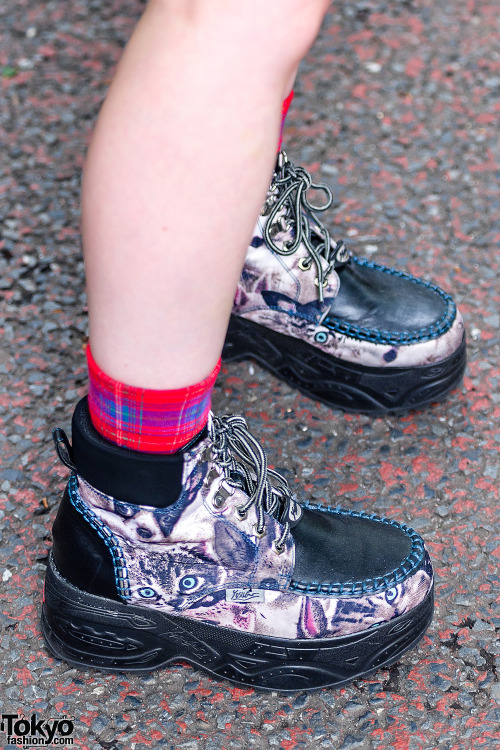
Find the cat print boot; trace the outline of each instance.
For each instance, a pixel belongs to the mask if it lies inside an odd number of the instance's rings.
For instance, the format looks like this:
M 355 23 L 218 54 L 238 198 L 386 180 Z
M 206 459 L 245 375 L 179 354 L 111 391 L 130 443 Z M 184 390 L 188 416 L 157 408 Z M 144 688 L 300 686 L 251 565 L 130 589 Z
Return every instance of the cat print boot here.
M 313 398 L 346 411 L 379 414 L 417 409 L 444 398 L 462 379 L 466 361 L 464 326 L 452 298 L 436 286 L 405 273 L 350 255 L 342 242 L 335 242 L 316 215 L 331 205 L 333 195 L 327 186 L 313 184 L 310 176 L 303 168 L 294 166 L 281 151 L 270 189 L 249 248 L 235 299 L 223 356 L 226 361 L 252 357 L 274 374 Z M 311 188 L 324 192 L 327 201 L 320 208 L 310 202 L 307 190 Z
M 394 663 L 425 634 L 433 613 L 433 571 L 421 538 L 405 525 L 387 519 L 334 507 L 298 503 L 283 477 L 268 468 L 265 454 L 241 417 L 210 417 L 208 425 L 192 445 L 172 456 L 139 453 L 113 445 L 94 431 L 85 398 L 74 411 L 72 447 L 61 429 L 54 431 L 57 452 L 72 472 L 53 527 L 53 545 L 46 577 L 41 627 L 50 653 L 76 666 L 142 673 L 182 661 L 222 679 L 246 686 L 287 692 L 342 685 Z

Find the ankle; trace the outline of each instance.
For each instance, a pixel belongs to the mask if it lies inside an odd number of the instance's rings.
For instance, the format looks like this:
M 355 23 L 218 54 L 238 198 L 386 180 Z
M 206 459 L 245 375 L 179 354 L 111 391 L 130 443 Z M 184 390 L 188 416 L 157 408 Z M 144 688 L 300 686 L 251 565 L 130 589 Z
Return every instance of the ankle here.
M 211 374 L 199 383 L 183 388 L 167 390 L 157 390 L 134 387 L 115 380 L 102 371 L 94 360 L 89 345 L 87 352 L 89 375 L 89 388 L 88 407 L 92 424 L 99 434 L 118 446 L 146 453 L 171 454 L 181 449 L 196 437 L 206 425 L 211 405 L 211 393 L 220 368 L 220 360 Z

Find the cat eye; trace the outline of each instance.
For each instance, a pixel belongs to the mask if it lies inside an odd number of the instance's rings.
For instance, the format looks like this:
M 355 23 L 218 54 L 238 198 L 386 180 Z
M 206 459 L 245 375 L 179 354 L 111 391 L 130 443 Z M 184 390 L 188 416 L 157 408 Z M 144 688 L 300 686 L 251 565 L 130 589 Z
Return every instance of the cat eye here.
M 388 590 L 387 590 L 385 594 L 385 598 L 388 603 L 391 604 L 397 598 L 398 592 L 397 588 L 392 588 Z
M 155 598 L 159 598 L 159 596 L 156 591 L 152 588 L 148 587 L 144 587 L 140 589 L 139 588 L 138 594 L 143 598 L 151 600 L 151 599 Z
M 180 580 L 178 585 L 180 593 L 190 594 L 198 590 L 204 584 L 205 580 L 203 577 L 194 575 L 186 575 Z

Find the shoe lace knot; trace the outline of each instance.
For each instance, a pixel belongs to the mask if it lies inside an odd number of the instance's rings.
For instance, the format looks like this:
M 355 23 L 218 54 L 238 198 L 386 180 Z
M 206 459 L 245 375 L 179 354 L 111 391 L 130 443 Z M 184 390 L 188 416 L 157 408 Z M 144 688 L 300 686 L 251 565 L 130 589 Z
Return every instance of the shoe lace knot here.
M 266 454 L 257 439 L 249 432 L 245 419 L 240 416 L 216 416 L 211 413 L 208 422 L 208 431 L 212 443 L 211 452 L 218 466 L 222 468 L 227 483 L 233 487 L 241 489 L 248 495 L 248 499 L 237 508 L 238 514 L 243 520 L 251 506 L 255 506 L 257 519 L 255 529 L 258 536 L 263 536 L 265 532 L 265 514 L 269 514 L 283 526 L 282 534 L 274 542 L 275 549 L 280 553 L 284 550 L 286 541 L 292 526 L 296 525 L 302 515 L 302 510 L 283 476 L 268 467 Z
M 342 240 L 336 241 L 332 239 L 328 230 L 317 217 L 317 213 L 327 210 L 333 202 L 333 193 L 327 185 L 314 183 L 309 173 L 302 167 L 296 167 L 289 161 L 285 151 L 280 151 L 272 183 L 261 214 L 268 217 L 264 230 L 264 237 L 267 245 L 276 253 L 283 256 L 293 255 L 302 243 L 308 251 L 308 259 L 301 259 L 300 268 L 307 271 L 314 262 L 316 269 L 319 300 L 323 303 L 323 291 L 332 268 L 340 268 L 349 262 L 350 256 Z M 325 202 L 321 205 L 314 204 L 307 195 L 310 189 L 322 192 L 325 196 Z M 284 234 L 286 238 L 276 242 L 276 237 Z

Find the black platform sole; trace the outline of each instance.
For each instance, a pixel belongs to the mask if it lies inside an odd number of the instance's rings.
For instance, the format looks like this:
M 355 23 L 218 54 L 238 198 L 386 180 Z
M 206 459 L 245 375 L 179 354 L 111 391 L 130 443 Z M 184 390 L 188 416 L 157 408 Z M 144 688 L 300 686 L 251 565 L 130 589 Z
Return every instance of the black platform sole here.
M 443 400 L 462 380 L 466 364 L 466 347 L 465 336 L 458 350 L 448 358 L 435 364 L 404 368 L 386 367 L 368 367 L 349 362 L 324 353 L 316 347 L 297 339 L 279 333 L 241 317 L 231 316 L 222 357 L 226 362 L 251 357 L 277 377 L 298 389 L 307 396 L 344 411 L 380 415 L 390 412 L 399 413 L 428 406 L 432 402 Z
M 266 690 L 276 690 L 284 693 L 328 687 L 341 687 L 355 679 L 364 677 L 395 662 L 421 639 L 431 622 L 433 613 L 433 592 L 417 607 L 385 624 L 350 636 L 317 640 L 289 640 L 245 633 L 133 605 L 128 605 L 86 593 L 76 588 L 59 574 L 50 555 L 47 573 L 42 618 L 42 631 L 50 653 L 70 664 L 112 672 L 127 671 L 141 674 L 176 663 L 187 662 L 217 678 L 226 679 L 234 683 Z

